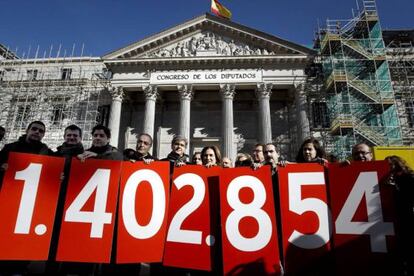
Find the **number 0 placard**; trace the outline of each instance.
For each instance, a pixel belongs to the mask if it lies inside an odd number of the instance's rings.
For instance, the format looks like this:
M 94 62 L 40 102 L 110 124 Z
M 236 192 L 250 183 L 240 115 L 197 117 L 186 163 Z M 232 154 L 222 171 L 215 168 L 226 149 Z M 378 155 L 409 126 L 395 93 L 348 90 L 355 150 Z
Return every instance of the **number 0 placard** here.
M 46 260 L 48 257 L 50 242 L 60 186 L 60 177 L 63 170 L 64 160 L 63 158 L 17 153 L 10 153 L 7 170 L 4 178 L 0 196 L 0 259 L 5 260 Z
M 141 162 L 132 163 L 128 162 L 124 162 L 122 169 L 121 186 L 121 191 L 118 214 L 117 263 L 161 262 L 164 249 L 164 243 L 166 235 L 167 214 L 169 199 L 169 167 L 167 162 L 155 162 L 151 164 L 145 164 Z

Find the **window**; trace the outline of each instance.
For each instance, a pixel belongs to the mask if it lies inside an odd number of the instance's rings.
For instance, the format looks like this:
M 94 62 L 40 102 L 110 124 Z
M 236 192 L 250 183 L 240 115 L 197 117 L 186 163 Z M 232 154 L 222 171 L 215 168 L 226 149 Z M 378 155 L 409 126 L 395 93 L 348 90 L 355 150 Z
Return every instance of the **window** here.
M 63 113 L 64 107 L 64 106 L 60 104 L 53 106 L 53 111 L 51 116 L 51 120 L 54 125 L 58 125 L 60 122 L 66 118 L 64 111 Z
M 67 80 L 71 79 L 72 69 L 73 68 L 64 68 L 63 70 L 62 68 L 61 75 L 61 80 Z
M 408 119 L 408 123 L 410 128 L 414 128 L 414 100 L 410 100 L 405 103 L 406 111 Z
M 312 105 L 313 128 L 328 128 L 329 126 L 329 122 L 327 106 L 326 102 L 313 102 Z
M 32 80 L 36 80 L 38 75 L 38 71 L 37 69 L 33 69 L 31 70 L 27 70 L 27 80 L 31 81 Z
M 108 125 L 109 121 L 109 117 L 110 105 L 103 105 L 98 107 L 98 115 L 96 119 L 96 121 L 99 123 L 97 124 Z
M 0 70 L 0 82 L 2 82 L 4 78 L 5 72 L 6 71 Z

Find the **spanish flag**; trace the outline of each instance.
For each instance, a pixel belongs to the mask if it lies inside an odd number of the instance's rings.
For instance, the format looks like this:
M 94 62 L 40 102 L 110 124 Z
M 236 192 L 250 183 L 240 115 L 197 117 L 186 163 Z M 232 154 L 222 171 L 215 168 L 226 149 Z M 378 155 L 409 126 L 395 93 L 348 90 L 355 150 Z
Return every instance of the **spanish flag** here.
M 211 0 L 211 12 L 215 14 L 220 17 L 228 19 L 231 19 L 232 13 L 226 8 L 222 5 L 216 0 Z

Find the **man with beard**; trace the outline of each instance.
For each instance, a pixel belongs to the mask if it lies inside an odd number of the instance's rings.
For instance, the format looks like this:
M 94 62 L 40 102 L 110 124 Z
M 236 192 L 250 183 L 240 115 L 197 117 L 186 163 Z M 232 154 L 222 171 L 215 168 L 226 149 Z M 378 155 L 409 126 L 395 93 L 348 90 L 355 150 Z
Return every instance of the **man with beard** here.
M 76 156 L 82 161 L 84 161 L 89 158 L 111 160 L 123 160 L 123 156 L 118 150 L 118 149 L 114 147 L 109 144 L 111 135 L 110 129 L 102 125 L 96 125 L 92 130 L 92 147 L 86 150 L 82 153 Z

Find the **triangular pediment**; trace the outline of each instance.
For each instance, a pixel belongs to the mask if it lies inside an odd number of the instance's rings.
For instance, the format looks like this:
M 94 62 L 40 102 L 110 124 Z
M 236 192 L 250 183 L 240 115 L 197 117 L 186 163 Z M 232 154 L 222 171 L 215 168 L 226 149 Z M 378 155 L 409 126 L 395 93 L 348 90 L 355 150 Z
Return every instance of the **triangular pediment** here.
M 309 56 L 314 55 L 314 51 L 305 47 L 259 31 L 244 26 L 209 14 L 205 14 L 142 40 L 110 53 L 102 57 L 107 60 L 130 59 L 154 59 L 204 57 L 245 56 Z

